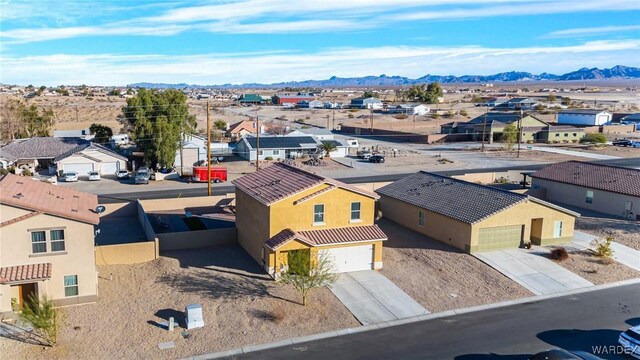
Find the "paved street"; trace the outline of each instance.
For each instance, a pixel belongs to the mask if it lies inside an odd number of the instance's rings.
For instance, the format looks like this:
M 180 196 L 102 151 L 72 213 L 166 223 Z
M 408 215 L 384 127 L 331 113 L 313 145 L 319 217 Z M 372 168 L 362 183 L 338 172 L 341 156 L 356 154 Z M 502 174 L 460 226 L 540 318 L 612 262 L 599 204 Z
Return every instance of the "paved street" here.
M 237 359 L 303 359 L 307 360 L 336 359 L 368 360 L 385 359 L 455 359 L 460 360 L 483 359 L 525 359 L 533 353 L 557 347 L 592 352 L 594 346 L 616 346 L 619 333 L 632 325 L 640 324 L 640 285 L 635 284 L 545 300 L 401 325 L 276 348 L 234 356 Z M 626 359 L 625 355 L 599 354 L 603 359 Z

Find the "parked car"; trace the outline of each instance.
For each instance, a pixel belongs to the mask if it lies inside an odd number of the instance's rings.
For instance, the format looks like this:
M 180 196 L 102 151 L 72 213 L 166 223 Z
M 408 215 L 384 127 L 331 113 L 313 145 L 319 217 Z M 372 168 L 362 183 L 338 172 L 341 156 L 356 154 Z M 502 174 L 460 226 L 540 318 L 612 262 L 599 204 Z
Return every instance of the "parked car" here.
M 92 171 L 88 173 L 88 180 L 91 181 L 98 181 L 100 180 L 100 176 L 99 172 L 95 171 Z
M 602 360 L 601 358 L 590 353 L 582 351 L 569 351 L 562 349 L 553 349 L 545 351 L 532 355 L 528 360 Z
M 126 170 L 119 170 L 116 174 L 117 178 L 120 179 L 128 179 L 130 176 L 129 172 Z
M 624 348 L 629 350 L 629 355 L 634 357 L 640 359 L 640 325 L 630 328 L 619 335 L 618 343 L 624 347 Z
M 383 155 L 373 155 L 368 158 L 369 162 L 380 163 L 384 163 L 385 161 L 385 159 Z
M 64 174 L 64 181 L 67 182 L 77 182 L 78 180 L 78 173 L 74 172 L 69 172 Z
M 147 171 L 143 171 L 141 167 L 136 173 L 134 180 L 135 184 L 148 184 L 150 179 L 150 174 L 147 168 Z
M 367 160 L 372 156 L 372 153 L 369 151 L 358 151 L 357 153 L 357 157 L 362 159 Z

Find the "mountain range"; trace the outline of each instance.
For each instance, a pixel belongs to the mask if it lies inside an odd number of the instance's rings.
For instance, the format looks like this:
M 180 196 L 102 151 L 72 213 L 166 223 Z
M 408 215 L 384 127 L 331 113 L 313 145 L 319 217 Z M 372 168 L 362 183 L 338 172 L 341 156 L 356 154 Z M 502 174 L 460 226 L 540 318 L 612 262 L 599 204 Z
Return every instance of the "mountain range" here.
M 469 75 L 457 76 L 428 75 L 415 79 L 398 76 L 386 76 L 388 75 L 342 78 L 334 76 L 325 80 L 312 80 L 284 82 L 267 84 L 253 83 L 237 84 L 207 85 L 152 83 L 145 82 L 130 84 L 131 87 L 159 88 L 282 88 L 286 87 L 299 88 L 328 87 L 362 87 L 385 86 L 400 86 L 436 82 L 449 84 L 454 83 L 477 83 L 510 82 L 555 81 L 597 80 L 608 79 L 633 79 L 640 78 L 640 68 L 618 65 L 611 68 L 584 68 L 561 75 L 545 73 L 537 75 L 527 72 L 513 71 L 500 73 L 492 75 Z

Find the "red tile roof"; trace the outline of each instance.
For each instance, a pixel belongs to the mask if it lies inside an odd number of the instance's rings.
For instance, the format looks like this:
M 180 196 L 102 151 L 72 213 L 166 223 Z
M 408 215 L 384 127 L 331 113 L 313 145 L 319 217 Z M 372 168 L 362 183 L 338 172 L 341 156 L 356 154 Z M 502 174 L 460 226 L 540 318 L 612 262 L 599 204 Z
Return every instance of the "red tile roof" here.
M 258 171 L 241 177 L 232 181 L 235 186 L 267 206 L 295 194 L 313 187 L 324 183 L 342 188 L 374 198 L 379 198 L 376 194 L 343 183 L 330 178 L 326 178 L 316 174 L 288 165 L 281 163 L 276 163 L 270 166 L 262 168 Z
M 380 240 L 387 240 L 386 234 L 376 225 L 366 225 L 364 226 L 358 226 L 326 229 L 295 231 L 290 229 L 285 229 L 274 236 L 266 242 L 267 247 L 274 250 L 294 239 L 307 244 L 313 247 L 336 244 L 362 242 Z
M 13 219 L 8 220 L 1 223 L 0 222 L 0 227 L 2 227 L 7 226 L 20 221 L 25 220 L 32 217 L 40 214 L 40 212 L 34 211 L 36 212 L 31 212 Z
M 51 263 L 42 263 L 40 264 L 34 264 L 5 267 L 0 268 L 0 284 L 7 284 L 16 282 L 31 281 L 37 281 L 49 279 L 51 277 L 52 265 Z
M 551 165 L 532 174 L 531 177 L 545 180 L 549 180 L 584 187 L 640 197 L 640 170 L 636 169 L 614 166 L 575 161 L 568 161 Z
M 98 204 L 97 195 L 86 193 L 58 186 L 24 177 L 11 174 L 8 174 L 0 179 L 0 203 L 25 209 L 57 216 L 96 225 L 99 223 L 99 215 L 94 211 Z

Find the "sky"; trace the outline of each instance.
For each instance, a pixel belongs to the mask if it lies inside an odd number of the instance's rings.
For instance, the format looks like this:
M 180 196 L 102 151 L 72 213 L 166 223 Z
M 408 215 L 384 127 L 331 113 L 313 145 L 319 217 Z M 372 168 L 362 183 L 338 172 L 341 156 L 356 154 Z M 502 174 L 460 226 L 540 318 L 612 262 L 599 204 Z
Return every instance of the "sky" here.
M 640 0 L 276 0 L 0 0 L 0 83 L 55 86 L 80 84 L 118 86 L 139 82 L 210 84 L 266 83 L 387 74 L 417 78 L 427 74 L 448 75 L 487 75 L 511 70 L 562 74 L 584 67 L 640 66 Z

